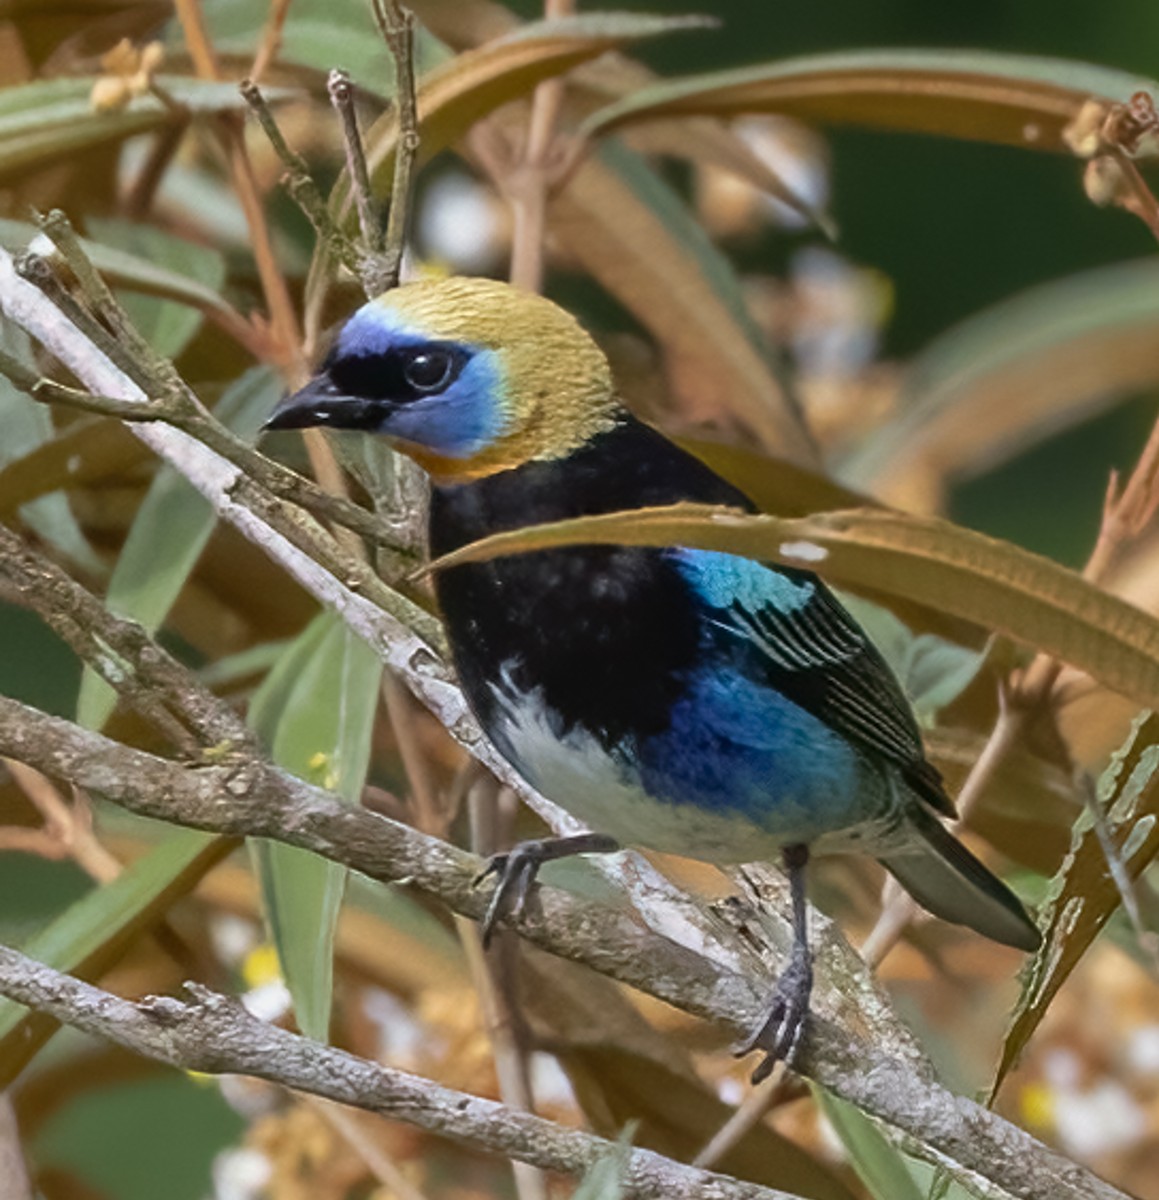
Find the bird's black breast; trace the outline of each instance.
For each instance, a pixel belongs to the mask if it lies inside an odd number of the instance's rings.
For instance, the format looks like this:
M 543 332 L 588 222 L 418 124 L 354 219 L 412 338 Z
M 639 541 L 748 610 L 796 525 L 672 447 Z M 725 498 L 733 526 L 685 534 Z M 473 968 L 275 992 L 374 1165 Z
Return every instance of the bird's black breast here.
M 483 725 L 494 732 L 497 701 L 491 684 L 506 681 L 521 693 L 538 689 L 559 737 L 578 724 L 611 747 L 630 732 L 644 736 L 663 730 L 698 648 L 699 624 L 686 584 L 668 555 L 653 548 L 578 546 L 530 553 L 456 567 L 439 574 L 435 586 L 463 686 Z M 441 555 L 494 532 L 548 521 L 687 500 L 751 507 L 747 499 L 697 460 L 631 417 L 565 459 L 537 461 L 463 485 L 434 488 L 429 531 L 432 555 Z

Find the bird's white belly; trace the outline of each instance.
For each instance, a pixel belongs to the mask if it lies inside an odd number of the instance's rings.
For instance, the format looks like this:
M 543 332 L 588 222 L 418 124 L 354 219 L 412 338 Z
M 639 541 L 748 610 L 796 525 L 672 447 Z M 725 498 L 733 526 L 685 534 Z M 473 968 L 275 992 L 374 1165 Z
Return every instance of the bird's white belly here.
M 574 730 L 561 740 L 551 731 L 541 706 L 524 703 L 517 706 L 506 703 L 497 741 L 506 743 L 515 766 L 539 791 L 597 832 L 609 834 L 625 845 L 632 845 L 719 863 L 735 863 L 774 858 L 782 846 L 797 839 L 780 831 L 775 835 L 738 813 L 716 812 L 695 805 L 661 801 L 648 794 L 627 768 L 616 762 L 587 731 Z M 817 849 L 838 849 L 837 845 L 821 847 Z

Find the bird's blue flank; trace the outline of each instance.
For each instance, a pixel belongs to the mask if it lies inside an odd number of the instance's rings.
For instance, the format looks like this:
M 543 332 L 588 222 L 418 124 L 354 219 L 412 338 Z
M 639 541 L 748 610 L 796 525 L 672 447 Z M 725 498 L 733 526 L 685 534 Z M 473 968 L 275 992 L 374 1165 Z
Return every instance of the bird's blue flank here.
M 686 693 L 673 705 L 669 728 L 640 742 L 635 765 L 645 790 L 658 800 L 698 806 L 725 815 L 732 811 L 787 841 L 809 842 L 835 829 L 852 826 L 880 814 L 888 796 L 885 775 L 843 737 L 789 699 L 750 678 L 738 668 L 717 663 L 700 668 L 689 680 Z
M 443 392 L 385 411 L 383 422 L 375 432 L 420 445 L 448 458 L 469 458 L 495 441 L 504 432 L 508 410 L 506 378 L 498 352 L 463 344 L 470 357 L 455 381 Z M 420 349 L 431 342 L 429 337 L 396 320 L 396 314 L 372 301 L 356 312 L 343 329 L 336 348 L 339 356 L 368 357 L 383 356 L 395 350 Z
M 712 608 L 727 609 L 736 604 L 754 613 L 769 605 L 780 611 L 789 612 L 802 608 L 814 594 L 815 588 L 810 582 L 799 583 L 755 561 L 725 553 L 701 550 L 681 549 L 675 552 L 678 567 L 698 598 Z

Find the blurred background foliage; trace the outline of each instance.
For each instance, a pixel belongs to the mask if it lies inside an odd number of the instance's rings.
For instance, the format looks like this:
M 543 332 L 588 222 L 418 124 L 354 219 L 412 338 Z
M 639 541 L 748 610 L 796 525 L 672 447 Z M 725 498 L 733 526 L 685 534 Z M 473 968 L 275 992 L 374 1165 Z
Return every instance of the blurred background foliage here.
M 858 502 L 837 484 L 919 513 L 939 514 L 1081 568 L 1097 539 L 1109 471 L 1130 472 L 1154 422 L 1159 363 L 1159 278 L 1153 233 L 1129 214 L 1090 203 L 1075 156 L 979 140 L 759 117 L 724 126 L 628 127 L 593 151 L 593 173 L 573 176 L 550 211 L 547 289 L 600 334 L 635 408 L 698 446 L 775 513 L 796 515 Z M 355 1050 L 483 1094 L 498 1094 L 471 934 L 439 913 L 303 855 L 161 830 L 12 767 L 0 782 L 0 935 L 124 994 L 167 991 L 189 976 L 248 994 L 261 1011 Z M 196 81 L 183 26 L 165 0 L 0 0 L 0 242 L 14 251 L 33 237 L 29 207 L 66 209 L 145 333 L 237 433 L 249 438 L 295 371 L 295 353 L 261 317 L 269 300 L 223 150 L 243 111 L 232 82 L 249 71 L 269 14 L 268 0 L 201 0 L 225 82 Z M 0 381 L 0 511 L 239 702 L 283 765 L 346 796 L 466 842 L 462 752 L 392 683 L 363 649 L 234 531 L 217 527 L 193 492 L 113 421 L 38 407 Z M 190 1078 L 32 1021 L 11 1005 L 0 1008 L 0 1066 L 40 1196 L 56 1199 L 513 1195 L 508 1169 L 405 1128 L 295 1100 L 252 1081 Z M 1147 946 L 1119 915 L 1093 940 L 1117 900 L 1105 882 L 1069 778 L 1072 761 L 1097 774 L 1128 735 L 1136 705 L 1067 672 L 969 821 L 1026 896 L 1042 898 L 1074 835 L 1077 863 L 1054 884 L 1089 898 L 1096 916 L 1060 944 L 1067 964 L 1047 1005 L 1028 988 L 1007 1056 L 1043 1021 L 998 1103 L 1007 1115 L 1142 1197 L 1159 1197 L 1159 995 Z M 614 1135 L 635 1119 L 637 1142 L 684 1157 L 708 1140 L 745 1093 L 744 1071 L 697 1022 L 528 950 L 522 965 L 539 1111 Z M 711 6 L 719 27 L 640 41 L 647 25 L 609 25 L 601 49 L 627 45 L 634 61 L 667 78 L 855 48 L 962 48 L 1074 59 L 1145 77 L 1159 76 L 1159 11 L 1143 0 L 936 5 L 908 0 L 831 0 L 822 8 L 727 0 Z M 923 922 L 885 959 L 880 975 L 950 1082 L 967 1091 L 988 1085 L 1018 993 L 1016 956 L 962 931 Z M 433 136 L 447 147 L 423 168 L 415 224 L 415 268 L 505 274 L 512 236 L 509 207 L 494 179 L 524 126 L 533 77 L 512 80 L 498 55 L 501 107 L 481 134 L 470 104 L 450 103 Z M 1020 660 L 974 624 L 894 599 L 858 609 L 911 688 L 937 762 L 957 789 L 998 716 L 996 677 Z M 341 147 L 323 89 L 328 68 L 345 66 L 364 90 L 364 126 L 382 117 L 393 72 L 364 0 L 291 0 L 280 49 L 262 75 L 286 132 L 326 190 L 341 174 Z M 791 1088 L 722 1168 L 807 1196 L 926 1195 L 929 1170 L 893 1150 L 859 1114 Z M 7 694 L 153 748 L 157 734 L 111 701 L 33 615 L 0 606 L 0 685 Z M 277 186 L 282 167 L 252 128 L 245 139 L 289 294 L 304 312 L 309 354 L 359 295 L 349 278 L 319 282 L 311 229 Z M 533 2 L 423 0 L 417 67 L 456 79 L 453 56 L 543 15 Z M 838 864 L 819 875 L 815 896 L 858 941 L 874 927 L 881 878 L 865 863 Z M 612 57 L 576 69 L 565 127 L 650 82 L 640 67 Z M 1159 612 L 1159 544 L 1144 532 L 1114 561 L 1109 588 Z M 752 185 L 781 181 L 836 225 L 836 241 Z M 1118 818 L 1122 834 L 1157 805 L 1147 764 Z M 165 46 L 155 90 L 134 50 L 105 57 L 122 39 Z M 793 437 L 792 395 L 819 443 L 823 472 Z M 579 865 L 562 863 L 554 880 L 577 889 L 599 885 Z M 668 863 L 691 888 L 720 890 L 709 872 Z M 1144 873 L 1138 902 L 1152 930 L 1158 905 Z M 659 0 L 621 8 L 674 16 L 688 6 Z M 275 452 L 307 470 L 299 442 L 283 436 Z M 4 329 L 7 352 L 33 357 L 18 331 Z M 1124 754 L 1138 766 L 1154 722 Z M 1130 95 L 1129 75 L 1110 75 L 1117 101 Z M 1103 799 L 1126 792 L 1108 774 Z M 98 76 L 106 111 L 91 107 Z

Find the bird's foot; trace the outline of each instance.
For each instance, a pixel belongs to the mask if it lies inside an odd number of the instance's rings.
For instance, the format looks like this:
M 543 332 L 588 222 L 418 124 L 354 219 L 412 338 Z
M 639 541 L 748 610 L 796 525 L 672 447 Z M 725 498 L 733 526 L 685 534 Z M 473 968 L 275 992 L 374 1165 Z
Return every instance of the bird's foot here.
M 481 923 L 483 947 L 488 947 L 496 926 L 501 919 L 522 914 L 530 889 L 542 864 L 578 854 L 614 852 L 621 847 L 613 838 L 598 834 L 584 834 L 568 837 L 529 840 L 519 843 L 508 852 L 492 856 L 473 882 L 475 886 L 491 875 L 498 875 L 498 881 Z
M 813 980 L 812 959 L 807 947 L 795 945 L 789 964 L 778 980 L 764 1013 L 750 1036 L 734 1048 L 734 1054 L 740 1058 L 755 1050 L 761 1050 L 766 1055 L 753 1072 L 752 1083 L 758 1084 L 768 1077 L 777 1062 L 783 1060 L 791 1069 L 801 1045 L 808 1019 Z

